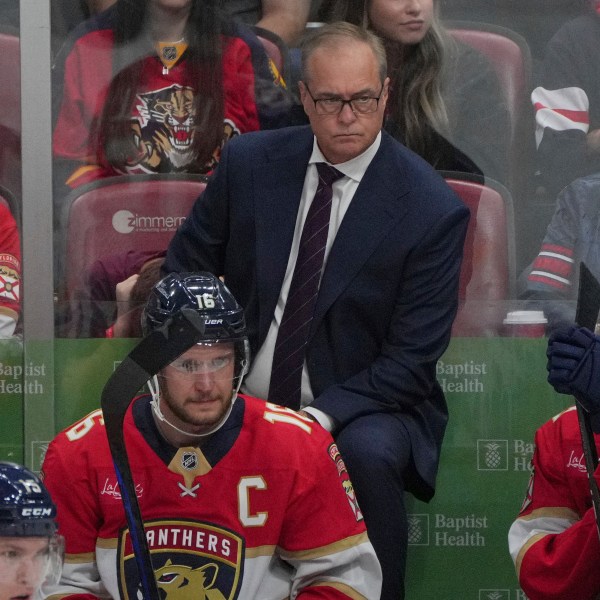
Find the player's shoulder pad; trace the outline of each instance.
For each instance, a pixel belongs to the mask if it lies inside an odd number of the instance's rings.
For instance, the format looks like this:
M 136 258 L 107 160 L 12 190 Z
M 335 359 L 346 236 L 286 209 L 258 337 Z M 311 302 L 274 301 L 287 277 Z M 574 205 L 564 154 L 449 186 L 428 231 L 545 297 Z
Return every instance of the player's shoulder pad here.
M 81 440 L 95 438 L 99 435 L 105 436 L 104 417 L 101 409 L 96 409 L 75 423 L 62 430 L 61 435 L 71 442 L 77 442 Z
M 556 423 L 561 419 L 566 418 L 571 419 L 573 415 L 567 416 L 571 413 L 577 412 L 576 411 L 576 406 L 574 405 L 566 409 L 553 416 L 550 420 L 551 421 L 549 422 Z

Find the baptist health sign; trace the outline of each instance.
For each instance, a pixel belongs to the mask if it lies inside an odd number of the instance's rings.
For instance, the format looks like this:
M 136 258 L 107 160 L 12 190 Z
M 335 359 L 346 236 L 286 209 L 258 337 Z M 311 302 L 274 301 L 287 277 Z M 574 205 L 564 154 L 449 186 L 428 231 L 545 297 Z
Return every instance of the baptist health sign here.
M 450 515 L 438 512 L 433 514 L 421 513 L 408 514 L 408 532 L 409 545 L 419 546 L 456 547 L 481 547 L 486 545 L 486 530 L 490 527 L 488 515 L 473 512 L 459 515 Z M 534 445 L 523 440 L 491 439 L 478 439 L 476 445 L 476 471 L 530 471 L 531 458 L 533 453 Z

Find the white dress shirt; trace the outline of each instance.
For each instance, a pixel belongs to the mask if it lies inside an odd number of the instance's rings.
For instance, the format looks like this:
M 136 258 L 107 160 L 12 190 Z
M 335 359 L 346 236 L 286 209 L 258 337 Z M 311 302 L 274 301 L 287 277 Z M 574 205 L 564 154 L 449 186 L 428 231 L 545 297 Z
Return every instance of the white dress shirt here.
M 315 138 L 306 174 L 295 226 L 294 235 L 284 279 L 267 337 L 252 362 L 250 371 L 243 382 L 242 389 L 245 393 L 260 398 L 267 398 L 274 350 L 279 327 L 285 306 L 299 249 L 300 240 L 305 219 L 318 185 L 317 162 L 328 162 L 323 155 Z M 333 191 L 330 221 L 324 260 L 325 264 L 338 230 L 345 214 L 365 172 L 380 146 L 381 133 L 379 133 L 374 142 L 360 155 L 346 162 L 332 165 L 345 176 L 333 183 Z M 303 368 L 301 390 L 301 406 L 304 410 L 314 399 L 305 363 Z M 308 408 L 307 412 L 311 413 L 330 432 L 333 427 L 333 420 L 318 409 Z

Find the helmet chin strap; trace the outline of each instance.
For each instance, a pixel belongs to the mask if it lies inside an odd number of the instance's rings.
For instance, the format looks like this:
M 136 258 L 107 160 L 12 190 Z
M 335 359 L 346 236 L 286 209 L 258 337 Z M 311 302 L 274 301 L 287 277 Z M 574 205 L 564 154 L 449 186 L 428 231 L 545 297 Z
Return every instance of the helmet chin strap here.
M 239 389 L 241 385 L 242 377 L 239 377 L 237 385 L 233 392 L 230 404 L 226 412 L 217 424 L 204 433 L 192 433 L 179 428 L 168 420 L 164 415 L 160 407 L 160 389 L 157 375 L 154 375 L 147 383 L 152 397 L 151 406 L 156 418 L 178 432 L 184 435 L 200 439 L 211 435 L 220 429 L 228 419 L 232 411 Z

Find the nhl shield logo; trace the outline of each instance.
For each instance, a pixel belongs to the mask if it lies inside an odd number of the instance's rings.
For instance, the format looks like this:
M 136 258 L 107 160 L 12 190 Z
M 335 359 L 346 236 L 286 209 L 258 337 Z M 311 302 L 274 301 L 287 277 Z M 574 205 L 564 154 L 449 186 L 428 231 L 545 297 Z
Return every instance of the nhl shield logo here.
M 177 59 L 177 48 L 174 46 L 165 46 L 162 51 L 162 55 L 164 59 L 168 61 L 172 61 Z
M 160 596 L 165 600 L 188 600 L 192 598 L 205 598 L 209 600 L 235 600 L 241 586 L 244 551 L 243 539 L 231 531 L 203 523 L 179 520 L 149 521 L 145 524 L 146 536 Z M 129 532 L 127 528 L 119 538 L 118 558 L 120 597 L 126 600 L 137 600 L 141 591 Z
M 183 468 L 189 471 L 195 470 L 198 465 L 198 457 L 195 452 L 184 452 L 181 459 L 181 464 Z

